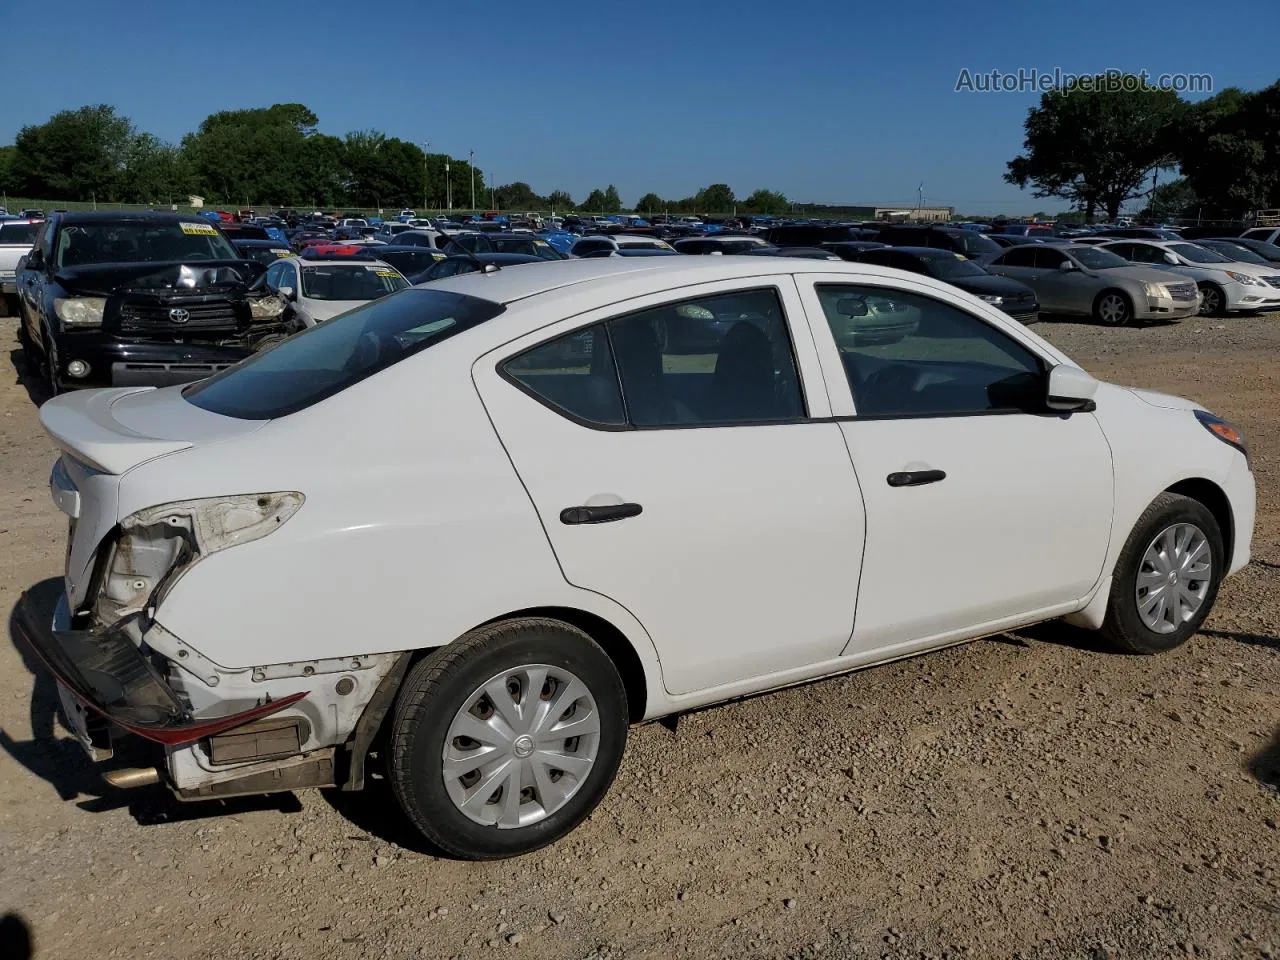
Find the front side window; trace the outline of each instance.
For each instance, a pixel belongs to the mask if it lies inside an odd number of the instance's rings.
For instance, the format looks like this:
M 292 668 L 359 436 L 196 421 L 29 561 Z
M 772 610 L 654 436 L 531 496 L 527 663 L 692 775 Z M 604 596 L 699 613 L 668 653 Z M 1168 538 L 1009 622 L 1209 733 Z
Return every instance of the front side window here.
M 785 317 L 777 293 L 770 289 L 738 292 L 667 304 L 621 317 L 595 327 L 607 337 L 607 354 L 597 333 L 578 332 L 543 345 L 508 361 L 503 370 L 536 397 L 577 417 L 599 423 L 623 423 L 637 428 L 777 422 L 805 417 L 805 407 Z M 624 419 L 615 422 L 610 404 L 609 379 L 620 385 Z M 576 354 L 580 359 L 576 365 L 552 359 Z M 572 369 L 581 380 L 568 381 Z M 527 370 L 541 370 L 544 380 Z
M 817 286 L 817 295 L 838 347 L 859 417 L 948 416 L 993 412 L 1044 410 L 1044 364 L 1035 354 L 986 322 L 949 304 L 905 291 L 865 286 L 826 284 Z
M 1056 270 L 1061 268 L 1062 264 L 1068 262 L 1068 258 L 1062 251 L 1043 245 L 1037 245 L 1032 248 L 1035 253 L 1035 264 L 1036 268 Z
M 420 351 L 501 314 L 505 306 L 485 299 L 416 287 L 357 308 L 334 319 L 305 330 L 210 377 L 185 388 L 183 397 L 197 407 L 225 416 L 254 420 L 278 418 L 312 405 Z

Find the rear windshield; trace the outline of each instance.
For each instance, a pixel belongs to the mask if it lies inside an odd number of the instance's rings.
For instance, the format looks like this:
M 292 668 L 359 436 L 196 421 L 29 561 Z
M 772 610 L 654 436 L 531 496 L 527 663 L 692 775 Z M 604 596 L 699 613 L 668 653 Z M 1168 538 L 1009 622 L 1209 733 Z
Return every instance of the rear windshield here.
M 41 224 L 27 223 L 0 223 L 0 244 L 32 244 L 38 228 Z
M 164 262 L 189 262 L 207 260 L 235 260 L 242 259 L 225 235 L 209 222 L 169 221 L 89 221 L 64 224 L 58 234 L 55 265 L 67 267 L 88 264 L 153 261 Z
M 293 413 L 331 396 L 409 356 L 503 313 L 506 306 L 480 298 L 416 287 L 376 301 L 308 329 L 209 378 L 187 387 L 182 394 L 193 405 L 220 415 L 249 420 L 273 419 Z

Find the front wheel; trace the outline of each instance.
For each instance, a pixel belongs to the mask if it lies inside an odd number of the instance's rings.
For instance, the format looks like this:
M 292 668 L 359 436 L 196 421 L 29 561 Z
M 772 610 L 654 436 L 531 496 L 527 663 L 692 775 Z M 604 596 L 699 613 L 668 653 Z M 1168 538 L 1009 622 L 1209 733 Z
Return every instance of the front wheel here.
M 532 618 L 501 623 L 478 630 L 422 659 L 407 676 L 397 701 L 391 730 L 390 779 L 397 798 L 413 825 L 440 850 L 463 859 L 496 859 L 531 852 L 564 836 L 586 818 L 607 792 L 619 767 L 627 735 L 628 711 L 625 689 L 611 659 L 588 635 L 560 621 Z
M 1149 654 L 1170 650 L 1184 643 L 1201 625 L 1214 604 L 1225 566 L 1225 553 L 1222 533 L 1212 513 L 1199 501 L 1166 492 L 1157 497 L 1138 520 L 1117 560 L 1103 633 L 1117 647 L 1131 653 Z
M 1094 304 L 1094 316 L 1101 324 L 1109 326 L 1124 326 L 1133 322 L 1135 316 L 1133 307 L 1129 299 L 1124 293 L 1114 290 L 1103 291 Z
M 1223 291 L 1214 284 L 1208 283 L 1200 285 L 1202 300 L 1199 312 L 1199 316 L 1217 316 L 1225 311 L 1225 297 Z

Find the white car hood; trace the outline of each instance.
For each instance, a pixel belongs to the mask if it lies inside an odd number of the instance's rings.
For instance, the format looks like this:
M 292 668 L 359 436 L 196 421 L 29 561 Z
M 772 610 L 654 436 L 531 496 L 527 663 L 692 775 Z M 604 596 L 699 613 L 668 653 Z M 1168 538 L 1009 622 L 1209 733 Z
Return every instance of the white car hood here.
M 1206 409 L 1202 405 L 1181 397 L 1137 388 L 1126 388 L 1137 397 L 1152 406 L 1165 409 L 1184 410 L 1190 411 Z

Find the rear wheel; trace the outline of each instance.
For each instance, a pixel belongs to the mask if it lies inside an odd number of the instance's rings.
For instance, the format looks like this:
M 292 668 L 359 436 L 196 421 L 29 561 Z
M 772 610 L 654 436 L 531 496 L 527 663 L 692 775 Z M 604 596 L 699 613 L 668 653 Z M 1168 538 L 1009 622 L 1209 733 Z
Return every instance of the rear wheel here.
M 1098 322 L 1108 326 L 1123 326 L 1132 323 L 1134 319 L 1134 312 L 1132 304 L 1128 296 L 1119 290 L 1107 290 L 1100 294 L 1094 304 L 1094 315 Z
M 1118 647 L 1128 652 L 1146 654 L 1168 651 L 1184 643 L 1200 627 L 1215 602 L 1225 563 L 1223 536 L 1214 515 L 1201 503 L 1186 497 L 1165 492 L 1155 499 L 1139 519 L 1120 554 L 1114 572 L 1110 600 L 1102 632 Z
M 585 819 L 608 791 L 622 757 L 628 722 L 627 699 L 620 677 L 608 655 L 584 633 L 560 621 L 525 618 L 480 629 L 434 652 L 415 666 L 406 679 L 397 702 L 391 730 L 390 781 L 402 808 L 418 830 L 441 850 L 464 859 L 495 859 L 526 853 L 559 839 Z

